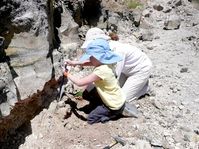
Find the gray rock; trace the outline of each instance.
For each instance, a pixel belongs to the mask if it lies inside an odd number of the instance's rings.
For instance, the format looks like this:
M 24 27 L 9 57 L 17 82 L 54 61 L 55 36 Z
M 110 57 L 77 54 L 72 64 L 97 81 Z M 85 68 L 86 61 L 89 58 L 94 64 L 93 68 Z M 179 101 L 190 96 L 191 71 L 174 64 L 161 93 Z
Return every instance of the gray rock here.
M 133 18 L 134 18 L 133 21 L 136 27 L 138 27 L 140 24 L 141 19 L 142 15 L 142 12 L 141 11 L 136 9 L 136 10 L 132 12 Z
M 186 141 L 190 142 L 191 140 L 191 135 L 189 134 L 185 134 L 184 137 L 184 141 Z
M 21 98 L 22 99 L 23 99 L 29 96 L 35 92 L 37 91 L 35 90 L 42 90 L 43 86 L 45 83 L 45 79 L 41 78 L 38 77 L 35 71 L 33 66 L 31 66 L 27 67 L 17 68 L 16 71 L 19 75 L 19 77 L 16 77 L 14 80 L 15 83 L 20 94 Z M 50 75 L 48 75 L 49 79 L 50 81 Z M 30 83 L 33 81 L 35 83 Z M 45 67 L 45 69 L 47 68 L 49 67 Z M 50 72 L 50 67 L 49 70 Z M 46 80 L 47 82 L 47 77 Z M 41 67 L 40 69 L 42 69 Z
M 175 143 L 179 143 L 182 142 L 183 138 L 183 135 L 181 131 L 177 131 L 179 132 L 175 132 L 173 135 L 173 139 L 175 140 Z
M 142 16 L 146 17 L 150 17 L 150 16 L 152 12 L 150 10 L 146 9 L 142 12 Z
M 61 41 L 62 44 L 66 44 L 71 42 L 75 42 L 79 41 L 78 32 L 78 27 L 79 27 L 77 23 L 74 20 L 70 14 L 70 13 L 67 9 L 63 8 L 64 11 L 63 12 L 61 15 L 61 19 L 62 19 L 61 23 L 61 27 L 58 29 L 60 33 L 59 37 Z
M 109 13 L 108 24 L 111 25 L 117 25 L 120 19 L 120 16 L 116 13 L 111 13 L 110 15 Z
M 153 38 L 154 34 L 153 31 L 145 30 L 144 31 L 143 29 L 142 34 L 141 40 L 146 41 L 152 41 L 154 37 Z
M 146 30 L 153 29 L 154 28 L 156 24 L 154 20 L 153 22 L 153 20 L 150 16 L 150 18 L 142 18 L 140 21 L 140 25 L 138 26 L 142 29 L 148 29 Z
M 172 11 L 172 8 L 170 7 L 164 7 L 164 8 L 163 12 L 166 13 L 168 13 Z
M 17 95 L 10 90 L 9 89 L 9 93 L 8 91 L 6 95 L 7 97 L 7 103 L 12 107 L 14 107 L 15 103 L 18 101 L 17 96 Z
M 53 101 L 53 103 L 52 101 L 48 109 L 50 112 L 55 113 L 57 109 L 57 101 Z
M 198 136 L 199 134 L 199 128 L 197 129 L 195 129 L 194 131 Z
M 8 116 L 10 113 L 11 108 L 9 104 L 6 102 L 5 103 L 1 103 L 0 106 L 1 115 L 4 117 L 4 116 Z
M 159 100 L 158 100 L 154 98 L 152 101 L 152 104 L 158 109 L 162 109 L 162 105 Z M 151 98 L 150 97 L 150 99 L 151 99 Z
M 4 80 L 0 79 L 0 90 L 3 90 L 6 86 L 6 84 Z
M 182 68 L 181 68 L 180 72 L 183 73 L 188 72 L 188 68 L 186 67 Z
M 154 138 L 153 138 L 150 143 L 153 147 L 163 147 L 163 145 L 161 141 L 161 140 Z
M 174 0 L 173 3 L 175 6 L 176 7 L 181 6 L 182 5 L 182 1 L 180 0 Z
M 189 127 L 185 126 L 181 126 L 180 129 L 186 132 L 191 132 L 191 129 Z
M 161 11 L 165 8 L 159 4 L 157 6 L 157 4 L 153 6 L 154 9 L 158 11 Z
M 198 98 L 194 100 L 195 103 L 199 103 L 199 98 Z
M 175 15 L 173 15 L 169 17 L 168 20 L 167 19 L 164 23 L 164 29 L 167 30 L 172 30 L 179 29 L 180 25 L 181 25 L 181 21 L 179 17 Z
M 169 145 L 170 143 L 170 145 L 174 144 L 175 141 L 174 140 L 171 136 L 167 136 L 166 139 Z
M 139 140 L 135 142 L 135 146 L 132 147 L 132 149 L 152 149 L 152 148 L 149 142 L 148 142 L 144 140 Z

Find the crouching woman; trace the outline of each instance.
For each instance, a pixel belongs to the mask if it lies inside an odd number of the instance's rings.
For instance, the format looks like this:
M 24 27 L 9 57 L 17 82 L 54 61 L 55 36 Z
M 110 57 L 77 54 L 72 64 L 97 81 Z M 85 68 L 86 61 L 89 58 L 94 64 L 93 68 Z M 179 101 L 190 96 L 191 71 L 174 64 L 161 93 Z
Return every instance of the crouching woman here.
M 114 75 L 112 68 L 112 64 L 114 64 L 121 60 L 122 60 L 122 58 L 116 54 L 111 51 L 109 45 L 107 41 L 103 39 L 94 39 L 88 46 L 85 51 L 85 54 L 79 60 L 83 62 L 87 60 L 90 66 L 94 66 L 94 69 L 92 73 L 85 77 L 80 79 L 78 79 L 74 76 L 67 72 L 64 72 L 64 75 L 75 84 L 78 86 L 87 86 L 93 83 L 100 98 L 100 100 L 96 102 L 97 98 L 87 97 L 84 95 L 85 98 L 95 105 L 95 107 L 89 114 L 87 120 L 89 124 L 91 124 L 101 122 L 103 123 L 116 118 L 121 115 L 124 108 L 125 102 L 125 97 L 119 85 L 117 80 Z

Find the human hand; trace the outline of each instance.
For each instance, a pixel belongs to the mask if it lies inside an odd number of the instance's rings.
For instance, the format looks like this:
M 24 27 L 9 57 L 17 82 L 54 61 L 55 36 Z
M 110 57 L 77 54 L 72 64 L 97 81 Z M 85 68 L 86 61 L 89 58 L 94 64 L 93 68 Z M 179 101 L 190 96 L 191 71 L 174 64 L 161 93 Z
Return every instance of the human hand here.
M 69 69 L 68 71 L 67 65 L 63 65 L 65 66 L 62 66 L 62 70 L 65 77 L 67 77 L 69 73 Z
M 66 73 L 66 71 L 63 73 L 65 77 L 68 77 L 69 73 L 68 70 Z

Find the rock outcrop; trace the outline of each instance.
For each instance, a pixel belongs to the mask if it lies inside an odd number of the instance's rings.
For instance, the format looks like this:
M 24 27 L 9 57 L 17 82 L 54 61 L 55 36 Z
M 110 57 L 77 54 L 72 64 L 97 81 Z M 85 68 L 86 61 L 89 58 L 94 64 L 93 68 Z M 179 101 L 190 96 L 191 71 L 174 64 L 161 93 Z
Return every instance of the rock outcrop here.
M 77 32 L 78 26 L 74 21 L 70 14 L 67 10 L 56 11 L 62 9 L 63 5 L 60 1 L 47 0 L 43 1 L 33 0 L 20 0 L 15 1 L 2 1 L 0 4 L 0 68 L 0 134 L 0 138 L 5 137 L 5 133 L 17 128 L 27 121 L 31 119 L 41 107 L 44 107 L 43 103 L 48 103 L 55 99 L 55 96 L 50 96 L 58 89 L 51 86 L 53 88 L 47 92 L 40 92 L 42 89 L 45 90 L 46 86 L 45 84 L 53 79 L 57 79 L 60 75 L 60 69 L 59 71 L 60 61 L 64 56 L 58 51 L 61 42 L 66 45 L 69 43 L 78 41 L 78 37 Z M 38 95 L 39 97 L 42 93 L 42 98 L 34 98 Z M 30 106 L 33 102 L 35 106 Z

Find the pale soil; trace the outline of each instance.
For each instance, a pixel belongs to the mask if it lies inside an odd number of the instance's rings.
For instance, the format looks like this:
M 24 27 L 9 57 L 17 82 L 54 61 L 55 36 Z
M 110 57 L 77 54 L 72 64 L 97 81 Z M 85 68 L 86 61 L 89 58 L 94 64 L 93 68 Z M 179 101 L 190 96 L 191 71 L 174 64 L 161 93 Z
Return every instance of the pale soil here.
M 30 149 L 60 149 L 91 149 L 102 148 L 110 144 L 113 140 L 112 136 L 120 136 L 126 141 L 126 145 L 122 147 L 119 143 L 112 148 L 124 149 L 139 148 L 162 148 L 180 148 L 178 149 L 187 148 L 194 149 L 199 148 L 199 135 L 196 133 L 199 128 L 199 91 L 199 49 L 192 44 L 198 41 L 199 25 L 189 27 L 183 24 L 179 30 L 165 30 L 158 28 L 154 30 L 154 34 L 159 37 L 150 42 L 149 41 L 138 43 L 141 46 L 148 47 L 144 50 L 151 59 L 154 66 L 150 82 L 152 89 L 155 93 L 155 96 L 147 96 L 139 100 L 132 102 L 138 107 L 140 114 L 138 118 L 123 118 L 103 124 L 99 123 L 100 124 L 89 125 L 84 121 L 79 118 L 73 113 L 68 118 L 64 118 L 65 115 L 70 106 L 66 105 L 55 112 L 52 106 L 57 104 L 53 102 L 49 109 L 45 109 L 36 116 L 27 127 L 26 131 L 22 130 L 19 130 L 18 136 L 14 136 L 15 140 L 13 139 L 10 144 L 11 148 Z M 121 41 L 123 41 L 134 44 L 134 36 L 131 34 L 126 34 L 119 35 Z M 77 106 L 80 107 L 84 104 L 83 101 L 77 101 Z M 77 111 L 81 116 L 86 116 L 84 113 Z M 197 37 L 189 41 L 188 38 L 193 36 Z M 65 95 L 62 100 L 68 100 Z
M 26 137 L 24 144 L 20 145 L 19 149 L 34 148 L 65 148 L 69 149 L 76 148 L 80 149 L 97 148 L 102 148 L 112 142 L 113 140 L 112 136 L 120 136 L 128 143 L 124 146 L 118 144 L 113 148 L 134 148 L 136 143 L 136 148 L 141 148 L 142 145 L 146 144 L 146 146 L 150 144 L 166 148 L 173 148 L 177 147 L 182 148 L 197 148 L 198 146 L 199 136 L 193 131 L 199 129 L 199 107 L 199 81 L 198 77 L 199 69 L 199 53 L 190 43 L 184 42 L 181 39 L 191 35 L 190 28 L 186 30 L 166 31 L 157 31 L 160 37 L 160 39 L 142 43 L 151 49 L 145 51 L 153 61 L 154 67 L 150 80 L 151 86 L 156 95 L 149 97 L 147 96 L 134 102 L 141 113 L 138 118 L 123 118 L 103 124 L 99 123 L 100 124 L 89 125 L 84 121 L 80 119 L 74 114 L 64 120 L 63 118 L 67 109 L 58 110 L 57 115 L 47 109 L 44 110 L 31 121 L 31 129 L 32 133 Z M 127 39 L 126 36 L 120 36 L 121 40 L 125 40 L 127 42 L 134 42 L 129 40 L 132 38 Z M 147 142 L 139 144 L 137 140 L 146 140 Z M 82 101 L 78 101 L 78 106 L 81 106 Z M 81 111 L 79 114 L 85 116 Z M 198 27 L 194 29 L 198 32 Z M 185 72 L 181 71 L 185 68 Z

